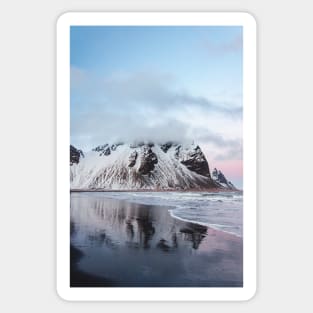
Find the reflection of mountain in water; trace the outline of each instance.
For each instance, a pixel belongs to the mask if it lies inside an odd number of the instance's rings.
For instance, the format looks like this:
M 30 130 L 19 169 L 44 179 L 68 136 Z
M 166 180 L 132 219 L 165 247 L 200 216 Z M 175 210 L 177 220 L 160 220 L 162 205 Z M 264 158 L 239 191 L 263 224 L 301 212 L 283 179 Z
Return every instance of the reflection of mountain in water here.
M 83 253 L 77 263 L 78 268 L 92 277 L 96 276 L 110 282 L 115 281 L 114 285 L 154 286 L 182 285 L 194 286 L 211 285 L 215 286 L 222 285 L 240 285 L 242 281 L 242 252 L 241 239 L 227 234 L 222 236 L 229 236 L 230 241 L 223 240 L 213 231 L 204 226 L 185 222 L 172 218 L 167 208 L 156 206 L 150 206 L 97 196 L 93 193 L 71 193 L 71 244 Z
M 153 248 L 160 249 L 165 252 L 169 252 L 174 249 L 178 249 L 180 245 L 186 245 L 194 249 L 197 249 L 207 230 L 205 226 L 184 223 L 184 228 L 181 222 L 171 218 L 166 208 L 136 204 L 131 204 L 127 202 L 108 199 L 104 202 L 103 199 L 96 199 L 91 203 L 89 203 L 90 210 L 85 211 L 84 203 L 80 201 L 73 206 L 77 209 L 72 210 L 72 220 L 80 219 L 80 223 L 85 224 L 87 239 L 95 245 L 105 245 L 111 248 L 116 248 L 116 246 L 125 244 L 128 248 L 141 249 L 149 249 Z

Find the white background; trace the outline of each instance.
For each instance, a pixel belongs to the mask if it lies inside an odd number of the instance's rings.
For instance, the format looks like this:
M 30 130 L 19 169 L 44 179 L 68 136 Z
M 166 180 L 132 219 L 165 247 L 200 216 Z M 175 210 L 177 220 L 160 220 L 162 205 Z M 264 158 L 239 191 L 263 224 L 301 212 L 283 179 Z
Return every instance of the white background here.
M 176 1 L 164 0 L 152 1 L 57 0 L 48 2 L 39 0 L 19 1 L 13 0 L 1 3 L 0 16 L 0 159 L 0 175 L 1 193 L 0 212 L 1 264 L 0 268 L 1 292 L 0 310 L 6 312 L 123 312 L 158 312 L 162 311 L 187 312 L 198 310 L 205 312 L 262 312 L 267 309 L 282 312 L 291 311 L 312 312 L 312 266 L 313 262 L 312 243 L 312 179 L 312 94 L 313 46 L 312 37 L 313 21 L 310 1 L 211 0 Z M 55 292 L 55 171 L 56 124 L 55 83 L 55 21 L 60 14 L 70 10 L 74 11 L 125 10 L 142 11 L 146 10 L 199 11 L 248 11 L 257 18 L 259 35 L 258 134 L 259 139 L 258 150 L 259 159 L 258 214 L 259 221 L 258 238 L 258 292 L 250 302 L 233 303 L 72 303 L 61 300 Z

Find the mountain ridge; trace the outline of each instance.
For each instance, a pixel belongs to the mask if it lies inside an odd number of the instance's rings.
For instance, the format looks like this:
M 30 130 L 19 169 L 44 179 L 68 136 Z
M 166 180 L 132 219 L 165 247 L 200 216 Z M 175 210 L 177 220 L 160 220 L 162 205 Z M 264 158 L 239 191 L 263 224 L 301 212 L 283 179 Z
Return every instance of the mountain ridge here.
M 186 144 L 175 142 L 156 143 L 138 141 L 140 142 L 126 143 L 119 142 L 111 144 L 107 143 L 96 147 L 88 152 L 84 152 L 70 145 L 70 176 L 71 190 L 177 190 L 196 190 L 219 189 L 236 190 L 235 186 L 225 178 L 224 174 L 216 169 L 211 174 L 208 162 L 199 145 L 193 144 Z

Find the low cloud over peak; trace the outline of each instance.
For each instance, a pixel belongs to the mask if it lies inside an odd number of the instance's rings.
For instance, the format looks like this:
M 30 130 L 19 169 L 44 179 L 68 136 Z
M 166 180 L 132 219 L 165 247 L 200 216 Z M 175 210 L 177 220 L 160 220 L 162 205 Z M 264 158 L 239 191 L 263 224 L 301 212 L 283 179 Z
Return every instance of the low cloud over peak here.
M 143 71 L 134 73 L 119 73 L 108 77 L 91 74 L 81 69 L 72 68 L 71 75 L 71 87 L 76 97 L 71 97 L 71 137 L 72 143 L 83 149 L 89 149 L 102 143 L 116 141 L 131 142 L 137 140 L 160 142 L 172 141 L 183 142 L 189 142 L 194 141 L 198 143 L 208 144 L 212 147 L 217 158 L 221 159 L 229 157 L 237 158 L 241 157 L 238 152 L 241 148 L 241 143 L 236 134 L 229 136 L 233 123 L 241 122 L 242 108 L 238 106 L 211 101 L 205 96 L 192 94 L 185 88 L 179 87 L 179 82 L 172 76 L 167 74 Z

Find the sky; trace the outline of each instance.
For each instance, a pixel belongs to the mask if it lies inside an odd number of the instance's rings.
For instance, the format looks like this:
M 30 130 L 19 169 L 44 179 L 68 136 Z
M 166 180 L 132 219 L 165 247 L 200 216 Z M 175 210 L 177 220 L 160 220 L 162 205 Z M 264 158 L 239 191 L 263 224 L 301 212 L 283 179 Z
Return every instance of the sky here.
M 103 143 L 119 141 L 130 142 L 136 140 L 195 142 L 200 145 L 208 160 L 211 169 L 216 167 L 223 171 L 226 177 L 238 187 L 242 186 L 242 28 L 234 26 L 105 26 L 72 26 L 70 36 L 71 93 L 71 144 L 85 151 Z

